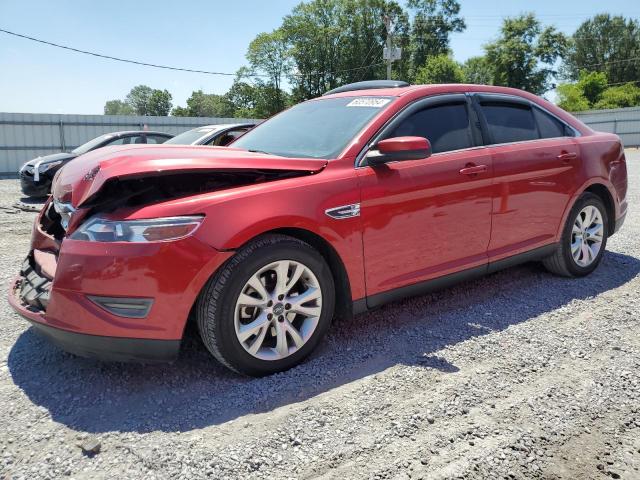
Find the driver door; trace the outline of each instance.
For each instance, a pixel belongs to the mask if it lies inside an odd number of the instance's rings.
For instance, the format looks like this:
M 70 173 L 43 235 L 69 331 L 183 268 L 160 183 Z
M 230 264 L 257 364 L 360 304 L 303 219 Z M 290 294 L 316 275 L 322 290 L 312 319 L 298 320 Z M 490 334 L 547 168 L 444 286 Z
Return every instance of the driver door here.
M 490 239 L 492 198 L 492 159 L 486 148 L 477 146 L 481 143 L 473 112 L 465 95 L 456 94 L 429 98 L 407 108 L 375 141 L 402 136 L 418 136 L 427 138 L 431 143 L 433 155 L 428 158 L 390 163 L 373 167 L 367 166 L 357 169 L 361 185 L 361 209 L 367 293 L 369 308 L 389 300 L 388 296 L 400 296 L 417 292 L 408 292 L 402 287 L 417 288 L 423 282 L 445 275 L 469 269 L 478 273 L 487 265 L 487 250 Z

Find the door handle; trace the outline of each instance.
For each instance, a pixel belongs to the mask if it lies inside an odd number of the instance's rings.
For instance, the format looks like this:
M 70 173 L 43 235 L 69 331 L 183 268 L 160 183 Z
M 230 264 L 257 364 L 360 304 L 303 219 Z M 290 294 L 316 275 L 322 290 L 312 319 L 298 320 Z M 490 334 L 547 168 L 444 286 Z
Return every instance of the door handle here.
M 476 175 L 480 173 L 484 173 L 488 171 L 488 166 L 486 165 L 469 165 L 460 170 L 459 173 L 465 175 Z
M 568 162 L 577 158 L 577 154 L 575 153 L 563 153 L 555 157 L 559 160 L 564 162 Z

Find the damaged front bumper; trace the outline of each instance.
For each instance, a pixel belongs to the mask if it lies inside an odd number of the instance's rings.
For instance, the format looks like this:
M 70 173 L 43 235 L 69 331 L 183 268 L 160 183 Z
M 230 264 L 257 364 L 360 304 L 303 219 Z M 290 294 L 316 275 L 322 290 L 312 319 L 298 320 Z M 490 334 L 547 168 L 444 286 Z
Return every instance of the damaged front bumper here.
M 66 351 L 85 357 L 95 357 L 106 360 L 152 362 L 173 360 L 177 355 L 188 315 L 202 287 L 219 266 L 231 256 L 232 252 L 220 252 L 192 237 L 172 242 L 142 244 L 130 243 L 115 243 L 111 244 L 65 239 L 56 239 L 47 216 L 48 202 L 36 221 L 33 232 L 32 249 L 23 264 L 19 275 L 10 287 L 9 302 L 16 312 L 31 322 L 35 330 Z M 134 315 L 127 311 L 127 305 L 143 314 Z
M 172 361 L 178 356 L 181 340 L 165 340 L 113 337 L 84 334 L 57 328 L 47 324 L 45 312 L 29 306 L 22 300 L 20 292 L 23 288 L 24 277 L 17 277 L 13 283 L 9 297 L 9 302 L 16 312 L 29 321 L 37 333 L 61 349 L 78 356 L 98 359 L 108 361 L 114 361 L 151 363 Z

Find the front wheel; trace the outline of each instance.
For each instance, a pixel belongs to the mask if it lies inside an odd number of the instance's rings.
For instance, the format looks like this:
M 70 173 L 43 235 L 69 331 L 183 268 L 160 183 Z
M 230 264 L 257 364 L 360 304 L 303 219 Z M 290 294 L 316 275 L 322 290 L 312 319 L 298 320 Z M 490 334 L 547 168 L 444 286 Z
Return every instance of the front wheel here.
M 543 261 L 544 266 L 551 272 L 560 275 L 569 277 L 584 276 L 592 272 L 597 267 L 601 260 L 605 250 L 608 237 L 608 220 L 606 208 L 600 197 L 588 192 L 579 197 L 569 215 L 566 222 L 558 249 L 553 255 Z
M 245 246 L 213 276 L 200 295 L 197 306 L 197 322 L 202 339 L 208 349 L 221 363 L 240 373 L 256 376 L 266 375 L 291 368 L 311 353 L 328 330 L 334 311 L 334 284 L 330 269 L 320 254 L 305 242 L 283 235 L 267 235 Z

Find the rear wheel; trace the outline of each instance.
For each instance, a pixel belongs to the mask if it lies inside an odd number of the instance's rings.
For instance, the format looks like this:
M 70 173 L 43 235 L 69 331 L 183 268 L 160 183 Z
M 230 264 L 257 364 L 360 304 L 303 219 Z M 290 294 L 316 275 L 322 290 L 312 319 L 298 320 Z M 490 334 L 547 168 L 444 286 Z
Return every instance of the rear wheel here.
M 567 219 L 559 247 L 553 255 L 543 261 L 544 266 L 553 273 L 564 276 L 583 276 L 592 272 L 599 264 L 605 251 L 608 234 L 607 228 L 608 222 L 607 211 L 600 197 L 588 192 L 582 195 L 576 202 Z
M 328 330 L 334 310 L 334 284 L 329 267 L 319 253 L 306 243 L 284 235 L 268 235 L 249 244 L 238 252 L 207 284 L 200 296 L 197 307 L 197 318 L 200 334 L 209 351 L 223 364 L 240 373 L 257 376 L 265 375 L 288 369 L 302 361 L 316 346 Z

